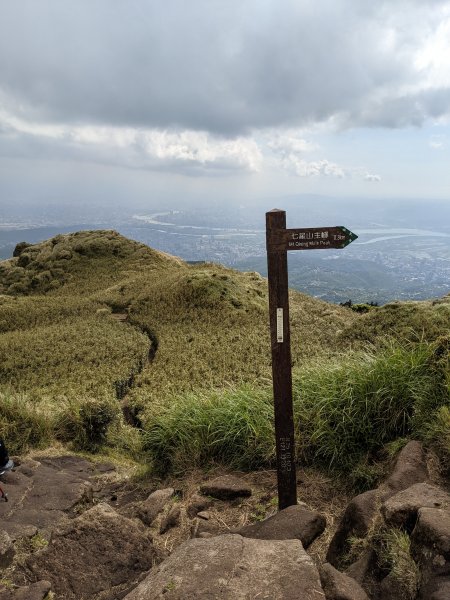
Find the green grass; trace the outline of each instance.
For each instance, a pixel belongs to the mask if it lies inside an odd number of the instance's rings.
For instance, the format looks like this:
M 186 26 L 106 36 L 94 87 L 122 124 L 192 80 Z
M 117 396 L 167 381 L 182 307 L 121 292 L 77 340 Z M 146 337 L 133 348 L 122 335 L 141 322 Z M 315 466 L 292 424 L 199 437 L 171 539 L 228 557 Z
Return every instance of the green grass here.
M 54 411 L 52 406 L 36 402 L 28 395 L 0 391 L 0 429 L 3 438 L 7 441 L 8 449 L 11 454 L 19 454 L 33 447 L 42 448 L 52 444 L 55 439 L 54 432 Z
M 416 564 L 411 555 L 411 542 L 410 538 L 406 532 L 396 529 L 387 529 L 379 532 L 376 539 L 379 567 L 389 572 L 389 576 L 391 589 L 395 589 L 396 597 L 400 600 L 413 600 L 417 597 L 417 593 L 420 585 L 420 573 L 419 566 Z
M 434 347 L 427 344 L 409 348 L 393 347 L 378 353 L 361 353 L 341 361 L 317 362 L 294 374 L 294 412 L 296 428 L 298 460 L 305 464 L 322 465 L 337 471 L 348 473 L 369 456 L 373 455 L 387 443 L 405 435 L 421 434 L 434 410 L 449 403 L 448 391 L 444 383 L 445 375 L 434 368 Z M 144 413 L 145 444 L 160 468 L 179 471 L 217 461 L 241 468 L 255 468 L 274 465 L 273 411 L 270 389 L 245 388 L 205 394 L 176 395 L 169 404 L 153 406 Z
M 294 380 L 295 404 L 298 425 L 299 455 L 300 459 L 319 461 L 339 469 L 348 470 L 360 460 L 362 454 L 376 451 L 393 439 L 420 431 L 432 411 L 450 401 L 445 383 L 445 371 L 440 371 L 434 360 L 434 346 L 423 344 L 407 347 L 394 346 L 375 353 L 361 353 L 328 363 L 325 368 L 321 365 L 313 365 L 298 375 Z
M 146 420 L 144 440 L 144 448 L 150 452 L 159 471 L 173 470 L 178 473 L 200 466 L 216 463 L 221 463 L 237 468 L 249 469 L 263 467 L 274 462 L 274 439 L 272 425 L 272 407 L 269 396 L 265 391 L 258 392 L 251 388 L 219 392 L 190 394 L 174 398 L 172 402 L 159 406 L 152 406 Z

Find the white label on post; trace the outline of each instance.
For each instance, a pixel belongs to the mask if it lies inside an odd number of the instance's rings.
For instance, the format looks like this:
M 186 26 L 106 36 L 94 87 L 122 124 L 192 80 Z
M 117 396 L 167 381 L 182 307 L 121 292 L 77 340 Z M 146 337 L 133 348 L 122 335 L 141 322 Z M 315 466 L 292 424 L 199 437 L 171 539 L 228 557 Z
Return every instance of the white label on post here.
M 277 308 L 277 342 L 282 342 L 284 341 L 283 330 L 283 308 Z

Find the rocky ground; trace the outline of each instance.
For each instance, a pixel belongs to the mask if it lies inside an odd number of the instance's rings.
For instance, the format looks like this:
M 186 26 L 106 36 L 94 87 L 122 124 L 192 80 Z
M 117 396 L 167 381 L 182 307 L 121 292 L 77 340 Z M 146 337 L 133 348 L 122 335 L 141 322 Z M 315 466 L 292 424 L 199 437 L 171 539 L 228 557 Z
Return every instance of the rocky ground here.
M 278 513 L 276 509 L 276 481 L 274 472 L 240 474 L 219 472 L 190 475 L 181 480 L 155 481 L 132 479 L 112 464 L 94 463 L 77 456 L 36 456 L 21 460 L 15 471 L 2 477 L 9 501 L 0 503 L 0 600 L 85 600 L 216 599 L 257 599 L 398 600 L 404 599 L 443 600 L 450 597 L 450 495 L 431 469 L 420 443 L 411 441 L 400 453 L 392 471 L 380 487 L 350 499 L 330 480 L 308 471 L 299 474 L 299 497 L 305 501 Z M 384 533 L 401 531 L 410 548 L 409 563 L 382 559 Z M 399 575 L 397 564 L 413 566 L 411 574 L 404 565 Z

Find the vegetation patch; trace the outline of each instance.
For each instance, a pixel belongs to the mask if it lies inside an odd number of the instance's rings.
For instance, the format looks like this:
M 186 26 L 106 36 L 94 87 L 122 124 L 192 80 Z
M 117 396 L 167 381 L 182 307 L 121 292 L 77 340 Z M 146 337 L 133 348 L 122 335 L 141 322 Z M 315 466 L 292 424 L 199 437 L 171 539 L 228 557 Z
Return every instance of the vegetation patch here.
M 294 412 L 297 442 L 297 456 L 300 463 L 320 465 L 345 473 L 364 467 L 367 473 L 360 476 L 375 479 L 376 467 L 370 472 L 370 459 L 388 442 L 411 434 L 418 435 L 427 429 L 432 413 L 449 402 L 444 371 L 438 376 L 433 364 L 435 347 L 423 344 L 409 348 L 393 347 L 378 353 L 361 353 L 341 361 L 317 362 L 300 371 L 296 371 L 294 379 Z M 155 406 L 145 413 L 145 445 L 154 457 L 158 466 L 176 471 L 217 461 L 240 468 L 253 468 L 273 465 L 275 457 L 271 389 L 246 388 L 241 390 L 176 396 L 166 405 Z
M 270 343 L 268 321 L 267 282 L 256 273 L 241 273 L 209 263 L 190 265 L 109 231 L 92 231 L 58 236 L 41 244 L 20 246 L 14 258 L 0 264 L 0 418 L 4 434 L 16 452 L 28 447 L 49 445 L 55 439 L 93 452 L 106 444 L 140 457 L 142 438 L 159 468 L 181 471 L 199 465 L 218 462 L 247 469 L 274 465 L 274 449 Z M 448 344 L 442 333 L 450 329 L 450 295 L 438 301 L 397 303 L 371 308 L 363 314 L 290 291 L 290 311 L 297 449 L 300 462 L 352 473 L 355 485 L 360 489 L 373 485 L 380 473 L 377 452 L 386 444 L 415 434 L 435 446 L 445 464 L 450 463 L 449 404 L 450 374 Z M 123 396 L 136 425 L 144 427 L 144 435 L 126 426 L 118 413 L 119 400 Z M 118 312 L 126 316 L 127 324 L 111 317 Z

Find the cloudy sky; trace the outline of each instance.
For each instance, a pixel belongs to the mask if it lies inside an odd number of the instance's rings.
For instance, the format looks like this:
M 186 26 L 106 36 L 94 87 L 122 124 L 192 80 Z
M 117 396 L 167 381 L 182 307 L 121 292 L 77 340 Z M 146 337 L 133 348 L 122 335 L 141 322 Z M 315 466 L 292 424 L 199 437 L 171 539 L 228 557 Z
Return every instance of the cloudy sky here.
M 113 189 L 128 202 L 135 196 L 193 196 L 253 198 L 301 193 L 323 193 L 355 197 L 429 197 L 450 199 L 450 0 L 135 0 L 0 0 L 0 200 L 41 200 L 48 195 L 96 200 Z

